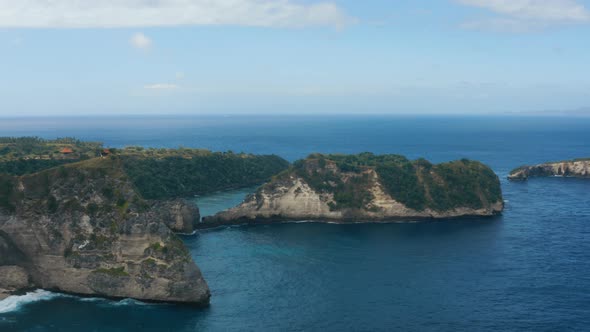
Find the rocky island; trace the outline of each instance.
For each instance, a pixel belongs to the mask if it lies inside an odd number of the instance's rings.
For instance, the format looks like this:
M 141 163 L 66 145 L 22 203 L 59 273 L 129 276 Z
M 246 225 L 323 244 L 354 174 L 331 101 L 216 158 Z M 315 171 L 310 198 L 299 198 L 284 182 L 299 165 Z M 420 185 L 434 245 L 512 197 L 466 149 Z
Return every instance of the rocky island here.
M 569 177 L 590 178 L 590 158 L 578 159 L 566 161 L 544 163 L 532 166 L 523 166 L 511 171 L 508 177 L 509 180 L 518 181 L 526 180 L 530 177 L 541 177 L 558 176 Z
M 201 228 L 225 224 L 301 220 L 334 221 L 339 222 L 356 221 L 389 221 L 409 219 L 434 219 L 469 216 L 492 216 L 500 213 L 504 209 L 499 179 L 490 168 L 481 163 L 464 159 L 435 165 L 423 159 L 412 161 L 400 155 L 374 155 L 369 152 L 357 155 L 330 155 L 314 154 L 303 160 L 297 161 L 287 170 L 276 176 L 238 206 L 210 217 L 205 217 Z
M 289 166 L 286 161 L 276 156 L 256 156 L 247 154 L 221 153 L 195 149 L 147 149 L 136 147 L 121 149 L 104 149 L 100 143 L 83 142 L 73 139 L 46 140 L 28 137 L 24 138 L 0 138 L 0 299 L 14 292 L 31 288 L 40 288 L 82 295 L 207 305 L 210 295 L 206 281 L 176 232 L 192 233 L 199 222 L 199 211 L 195 204 L 181 198 L 234 187 L 247 186 L 264 181 Z

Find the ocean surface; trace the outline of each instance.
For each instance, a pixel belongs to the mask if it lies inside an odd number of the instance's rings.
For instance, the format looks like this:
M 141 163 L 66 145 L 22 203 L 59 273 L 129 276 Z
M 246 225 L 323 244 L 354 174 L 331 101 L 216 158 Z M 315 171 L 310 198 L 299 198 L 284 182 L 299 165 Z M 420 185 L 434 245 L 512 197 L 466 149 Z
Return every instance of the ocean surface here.
M 370 152 L 403 154 L 411 158 L 424 157 L 435 162 L 469 158 L 486 162 L 501 177 L 506 206 L 504 214 L 496 218 L 454 220 L 438 222 L 376 224 L 333 224 L 303 223 L 232 227 L 204 231 L 183 238 L 209 284 L 212 293 L 211 306 L 205 309 L 163 304 L 146 304 L 131 300 L 116 301 L 82 298 L 39 290 L 0 302 L 0 331 L 405 331 L 590 331 L 590 180 L 563 178 L 534 179 L 520 183 L 510 183 L 504 179 L 511 169 L 520 165 L 590 156 L 590 118 L 545 117 L 319 116 L 186 116 L 180 117 L 59 118 L 55 119 L 25 118 L 0 119 L 0 136 L 35 135 L 48 138 L 74 136 L 87 140 L 99 140 L 110 146 L 195 147 L 280 155 L 292 161 L 313 152 L 338 153 Z M 254 187 L 241 190 L 194 198 L 204 214 L 210 214 L 239 203 Z

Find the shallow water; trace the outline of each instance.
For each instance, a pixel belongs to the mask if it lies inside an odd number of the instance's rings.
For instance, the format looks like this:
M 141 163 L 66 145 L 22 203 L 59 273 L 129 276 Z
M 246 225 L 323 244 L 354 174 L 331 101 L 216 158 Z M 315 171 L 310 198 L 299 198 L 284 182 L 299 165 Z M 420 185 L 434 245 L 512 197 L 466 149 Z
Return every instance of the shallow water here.
M 544 178 L 521 183 L 502 182 L 507 207 L 503 215 L 496 218 L 398 224 L 321 224 L 313 223 L 231 227 L 204 231 L 183 238 L 208 282 L 212 292 L 211 306 L 205 309 L 168 305 L 141 304 L 134 301 L 113 301 L 46 294 L 35 300 L 25 299 L 15 308 L 6 311 L 7 301 L 0 302 L 0 331 L 114 331 L 145 330 L 169 331 L 286 330 L 370 331 L 381 330 L 427 331 L 522 330 L 549 331 L 586 330 L 590 317 L 590 180 L 563 178 Z M 298 117 L 293 119 L 275 118 L 259 120 L 212 118 L 165 122 L 172 127 L 161 126 L 155 121 L 141 122 L 128 131 L 98 131 L 94 122 L 88 125 L 84 138 L 101 137 L 110 144 L 177 145 L 211 147 L 215 149 L 279 154 L 292 160 L 314 151 L 337 152 L 373 151 L 405 154 L 413 158 L 424 156 L 437 162 L 467 157 L 487 162 L 503 179 L 512 168 L 521 164 L 590 156 L 590 119 L 544 118 L 360 118 Z M 240 202 L 251 189 L 196 198 L 202 213 L 206 215 Z M 66 125 L 42 132 L 46 136 L 74 135 L 86 123 L 78 123 L 73 131 Z M 1 122 L 0 131 L 4 136 L 13 127 Z

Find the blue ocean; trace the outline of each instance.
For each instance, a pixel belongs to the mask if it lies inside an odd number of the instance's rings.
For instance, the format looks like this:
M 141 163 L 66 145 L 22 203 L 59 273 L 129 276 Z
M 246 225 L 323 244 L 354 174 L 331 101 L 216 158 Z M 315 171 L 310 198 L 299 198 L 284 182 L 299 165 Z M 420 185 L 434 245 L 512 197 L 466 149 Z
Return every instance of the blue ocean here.
M 70 296 L 40 290 L 0 301 L 0 331 L 396 331 L 590 331 L 590 180 L 567 178 L 542 178 L 512 183 L 505 180 L 510 170 L 520 165 L 590 156 L 590 117 L 448 116 L 184 116 L 53 118 L 6 118 L 0 120 L 0 136 L 34 135 L 49 138 L 73 136 L 86 140 L 99 140 L 109 146 L 192 147 L 278 155 L 292 161 L 314 152 L 335 153 L 373 152 L 402 154 L 412 159 L 423 157 L 435 162 L 469 158 L 487 163 L 501 177 L 506 209 L 501 217 L 430 222 L 378 224 L 336 224 L 302 223 L 217 228 L 182 237 L 212 289 L 211 307 L 201 309 L 179 305 L 147 304 L 131 300 L 117 301 Z M 205 216 L 235 205 L 256 188 L 249 188 L 194 198 Z

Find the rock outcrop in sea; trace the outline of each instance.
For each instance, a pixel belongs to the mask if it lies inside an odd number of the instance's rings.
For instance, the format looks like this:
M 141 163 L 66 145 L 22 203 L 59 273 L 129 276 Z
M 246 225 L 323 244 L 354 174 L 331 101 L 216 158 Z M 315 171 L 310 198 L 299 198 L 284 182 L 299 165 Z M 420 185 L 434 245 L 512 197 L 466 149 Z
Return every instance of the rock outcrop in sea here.
M 385 221 L 446 218 L 470 216 L 491 216 L 501 213 L 504 206 L 498 177 L 490 168 L 476 161 L 464 160 L 434 165 L 423 159 L 411 161 L 402 156 L 392 155 L 377 156 L 368 153 L 353 156 L 316 154 L 297 162 L 288 170 L 278 175 L 239 205 L 210 217 L 206 217 L 200 227 L 208 227 L 223 224 L 300 220 L 335 221 L 340 222 Z
M 0 294 L 30 288 L 40 288 L 83 295 L 207 305 L 211 293 L 200 271 L 182 242 L 172 231 L 191 232 L 198 217 L 198 211 L 182 201 L 152 203 L 145 200 L 138 194 L 116 158 L 98 158 L 22 176 L 0 175 Z
M 551 162 L 530 166 L 523 166 L 514 170 L 509 174 L 508 179 L 513 181 L 526 180 L 530 177 L 539 177 L 558 176 L 569 177 L 590 178 L 590 159 L 578 159 L 574 160 L 557 162 Z

